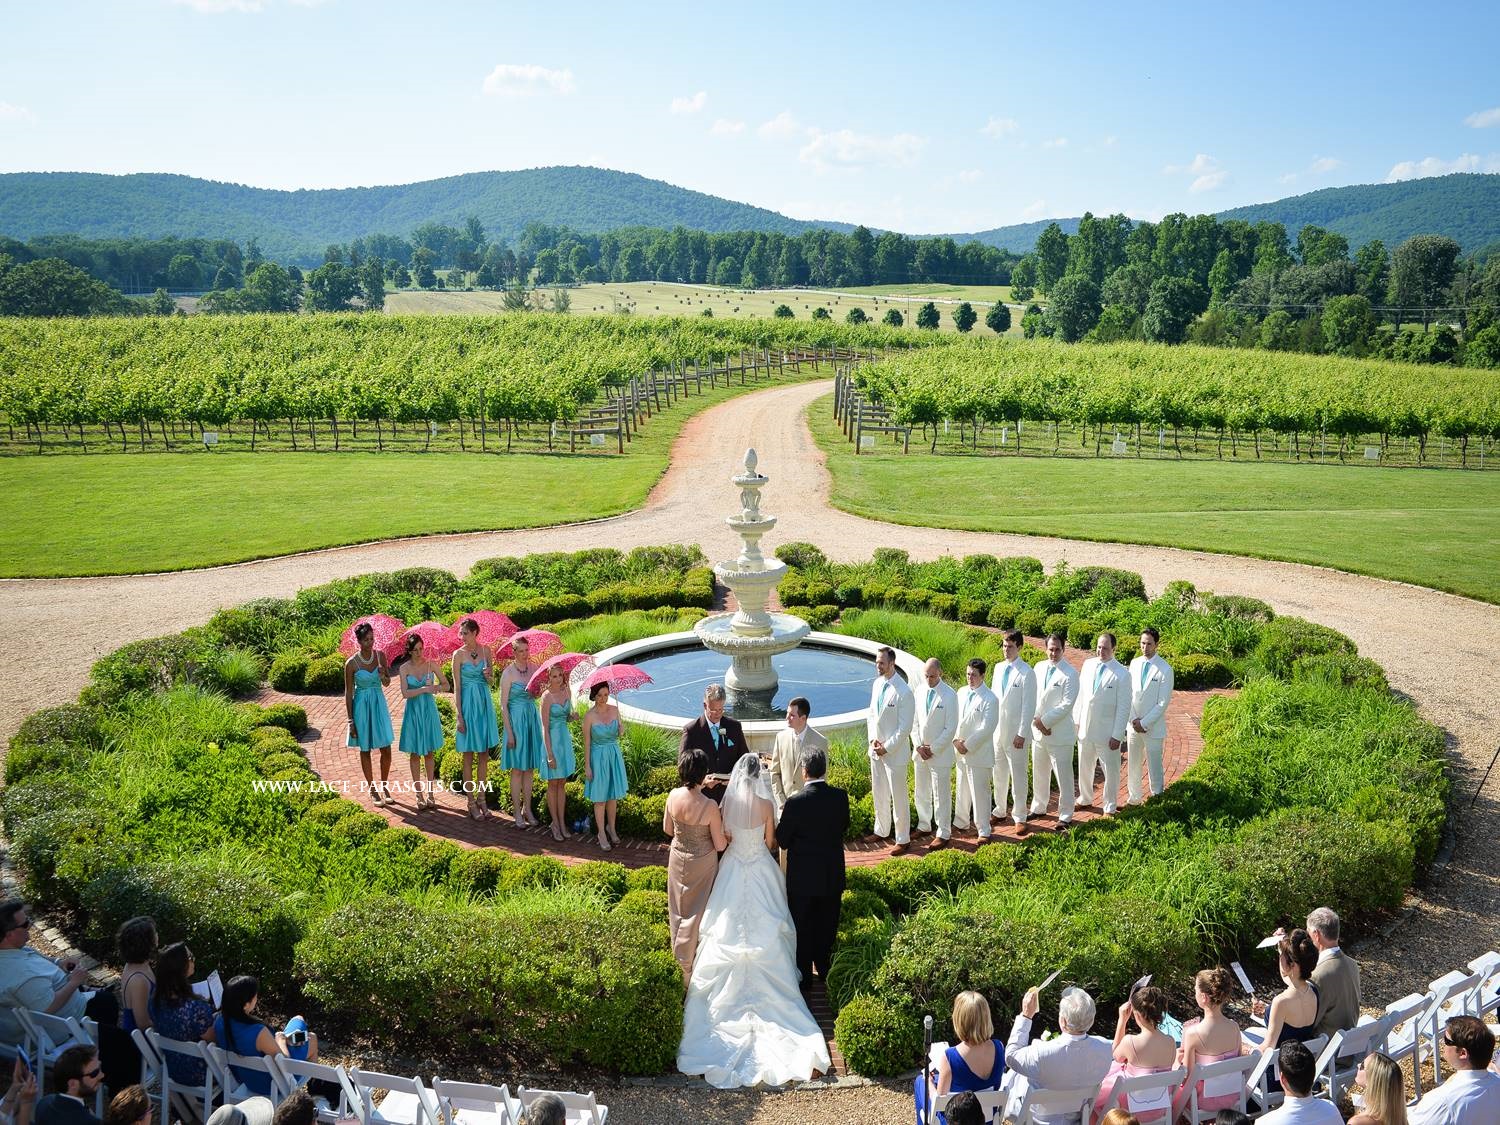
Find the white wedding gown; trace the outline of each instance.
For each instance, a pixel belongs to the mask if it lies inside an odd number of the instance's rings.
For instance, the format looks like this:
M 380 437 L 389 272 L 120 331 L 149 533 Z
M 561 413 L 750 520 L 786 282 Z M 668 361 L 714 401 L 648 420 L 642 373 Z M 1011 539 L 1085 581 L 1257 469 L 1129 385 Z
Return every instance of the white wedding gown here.
M 825 1040 L 799 991 L 795 957 L 795 931 L 787 904 L 784 876 L 764 841 L 763 828 L 744 828 L 736 832 L 722 858 L 703 920 L 688 993 L 677 1067 L 685 1074 L 701 1074 L 710 1085 L 723 1089 L 760 1084 L 777 1085 L 810 1078 L 814 1071 L 827 1072 L 830 1062 Z

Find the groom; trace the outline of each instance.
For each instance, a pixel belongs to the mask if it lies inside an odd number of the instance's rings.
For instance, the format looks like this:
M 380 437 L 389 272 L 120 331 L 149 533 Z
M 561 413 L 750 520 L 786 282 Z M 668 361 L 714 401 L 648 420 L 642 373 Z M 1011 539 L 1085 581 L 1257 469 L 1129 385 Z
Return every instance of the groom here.
M 846 791 L 825 784 L 827 758 L 824 749 L 807 746 L 801 755 L 802 771 L 806 783 L 802 791 L 787 798 L 776 832 L 777 845 L 786 852 L 786 881 L 788 905 L 796 931 L 796 961 L 803 991 L 810 987 L 813 969 L 826 980 L 840 915 L 841 897 L 845 887 L 844 837 L 849 821 L 849 801 Z

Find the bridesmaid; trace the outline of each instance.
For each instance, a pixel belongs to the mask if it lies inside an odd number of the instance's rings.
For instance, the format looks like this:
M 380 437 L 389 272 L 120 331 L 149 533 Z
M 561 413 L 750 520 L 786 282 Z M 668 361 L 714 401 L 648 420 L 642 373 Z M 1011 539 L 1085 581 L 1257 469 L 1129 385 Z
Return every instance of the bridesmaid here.
M 399 748 L 408 758 L 418 810 L 436 808 L 436 752 L 443 747 L 444 737 L 435 696 L 440 691 L 447 693 L 451 688 L 439 665 L 426 659 L 424 642 L 420 635 L 412 634 L 407 637 L 403 654 L 396 662 L 394 670 L 402 671 L 401 692 L 406 702 L 399 737 Z M 421 761 L 426 758 L 426 780 L 424 786 Z
M 689 748 L 679 752 L 678 773 L 682 785 L 670 792 L 664 809 L 663 830 L 671 839 L 667 869 L 672 951 L 683 972 L 685 985 L 690 979 L 702 917 L 716 877 L 719 853 L 727 847 L 719 806 L 703 794 L 700 787 L 708 772 L 707 755 L 699 748 Z
M 488 755 L 499 743 L 499 732 L 490 685 L 493 679 L 493 654 L 490 648 L 478 642 L 479 626 L 471 617 L 461 623 L 459 632 L 464 644 L 453 655 L 453 688 L 456 713 L 456 747 L 463 759 L 462 773 L 469 815 L 476 819 L 488 819 L 491 815 L 486 805 Z M 474 769 L 477 756 L 477 787 L 474 782 Z
M 582 721 L 585 774 L 585 796 L 593 803 L 600 847 L 606 852 L 621 841 L 617 831 L 617 802 L 627 793 L 627 781 L 623 758 L 619 744 L 620 724 L 618 708 L 609 702 L 610 687 L 606 681 L 590 688 L 591 707 L 586 711 Z
M 377 807 L 392 801 L 388 788 L 391 759 L 391 746 L 394 739 L 389 712 L 382 689 L 391 680 L 384 655 L 375 651 L 372 626 L 363 621 L 354 629 L 359 651 L 346 661 L 344 668 L 346 710 L 349 722 L 347 746 L 359 748 L 363 776 Z M 379 786 L 374 783 L 370 753 L 378 747 L 381 755 L 381 773 Z
M 540 826 L 531 809 L 534 773 L 545 765 L 544 739 L 536 701 L 527 689 L 527 683 L 533 671 L 529 663 L 529 644 L 523 636 L 513 642 L 513 660 L 503 673 L 500 684 L 503 707 L 502 721 L 504 738 L 501 765 L 510 771 L 510 791 L 515 826 L 522 828 Z
M 569 722 L 572 711 L 572 699 L 562 667 L 554 666 L 549 670 L 547 688 L 539 702 L 545 718 L 543 729 L 545 760 L 542 776 L 547 782 L 547 804 L 553 838 L 559 842 L 571 838 L 566 819 L 566 784 L 576 767 Z

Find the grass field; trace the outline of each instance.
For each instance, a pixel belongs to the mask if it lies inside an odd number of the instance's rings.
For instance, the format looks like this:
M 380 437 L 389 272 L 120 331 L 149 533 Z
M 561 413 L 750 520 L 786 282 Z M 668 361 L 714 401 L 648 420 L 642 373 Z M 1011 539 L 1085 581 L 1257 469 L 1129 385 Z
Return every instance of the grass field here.
M 993 337 L 993 333 L 982 323 L 985 312 L 1003 294 L 1008 297 L 1008 287 L 919 286 L 915 287 L 878 286 L 855 291 L 787 290 L 740 290 L 656 282 L 581 285 L 569 289 L 572 313 L 610 313 L 624 307 L 639 315 L 701 315 L 703 309 L 712 309 L 714 317 L 769 318 L 783 302 L 792 308 L 797 319 L 808 320 L 816 307 L 827 307 L 834 320 L 842 323 L 849 309 L 858 306 L 873 320 L 879 321 L 890 307 L 898 309 L 910 326 L 923 302 L 971 300 L 980 319 L 969 335 Z M 492 291 L 417 291 L 389 292 L 386 297 L 385 312 L 395 314 L 493 314 L 502 312 L 503 293 Z M 941 330 L 955 331 L 951 316 L 956 304 L 938 303 Z M 1020 311 L 1013 308 L 1010 335 L 1020 336 Z M 899 290 L 913 294 L 910 300 L 875 290 Z M 918 289 L 933 290 L 931 294 L 914 292 Z
M 530 527 L 609 516 L 638 507 L 666 468 L 671 445 L 688 417 L 709 405 L 766 385 L 764 381 L 687 398 L 646 422 L 625 455 L 518 453 L 240 453 L 188 456 L 163 453 L 0 457 L 0 577 L 59 577 L 188 569 L 387 538 L 437 533 Z
M 1354 466 L 1156 461 L 937 455 L 885 446 L 857 456 L 832 420 L 831 399 L 820 399 L 809 411 L 813 434 L 828 457 L 834 506 L 860 515 L 913 525 L 1161 545 L 1310 563 L 1409 582 L 1500 604 L 1500 474 L 1444 469 L 1391 469 Z

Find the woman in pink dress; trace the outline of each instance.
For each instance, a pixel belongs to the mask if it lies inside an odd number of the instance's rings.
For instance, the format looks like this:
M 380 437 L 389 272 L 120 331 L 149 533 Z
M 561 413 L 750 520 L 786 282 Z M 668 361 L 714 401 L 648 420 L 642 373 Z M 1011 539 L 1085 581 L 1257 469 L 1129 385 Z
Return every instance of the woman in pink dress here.
M 1101 1092 L 1094 1109 L 1093 1120 L 1096 1124 L 1107 1111 L 1118 1106 L 1125 1108 L 1141 1122 L 1166 1121 L 1169 1107 L 1166 1103 L 1156 1109 L 1128 1106 L 1124 1095 L 1113 1092 L 1115 1078 L 1131 1078 L 1173 1070 L 1176 1062 L 1177 1048 L 1172 1038 L 1159 1030 L 1159 1024 L 1166 1011 L 1166 996 L 1159 988 L 1147 986 L 1136 990 L 1120 1008 L 1113 1044 L 1115 1061 L 1101 1083 Z M 1140 1030 L 1133 1034 L 1128 1033 L 1132 1017 Z
M 1196 1077 L 1196 1070 L 1204 1066 L 1238 1057 L 1243 1053 L 1241 1030 L 1237 1024 L 1223 1014 L 1223 1007 L 1233 994 L 1234 980 L 1230 972 L 1222 967 L 1200 971 L 1195 978 L 1195 999 L 1203 1015 L 1184 1024 L 1182 1044 L 1178 1052 L 1176 1065 L 1187 1068 L 1187 1078 L 1174 1104 L 1174 1120 L 1186 1112 L 1191 1092 L 1196 1084 L 1199 1110 L 1213 1112 L 1239 1105 L 1239 1094 L 1236 1088 L 1241 1079 L 1226 1080 L 1227 1093 L 1205 1088 L 1202 1080 Z

